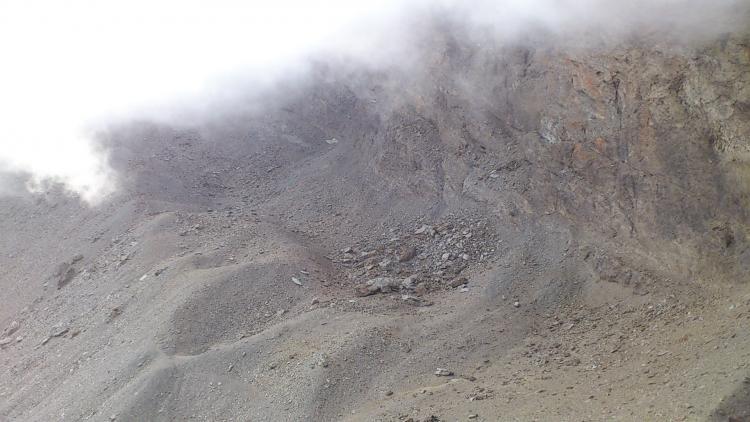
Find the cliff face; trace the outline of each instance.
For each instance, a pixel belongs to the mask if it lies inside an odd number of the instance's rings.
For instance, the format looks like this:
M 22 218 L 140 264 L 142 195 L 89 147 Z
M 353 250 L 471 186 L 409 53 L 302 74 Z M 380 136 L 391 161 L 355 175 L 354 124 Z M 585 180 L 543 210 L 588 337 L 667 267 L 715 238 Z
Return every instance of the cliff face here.
M 552 47 L 548 41 L 528 40 L 501 44 L 469 42 L 471 35 L 443 28 L 421 47 L 425 55 L 403 73 L 384 74 L 323 69 L 318 77 L 326 81 L 305 94 L 301 102 L 290 105 L 294 117 L 322 129 L 319 137 L 350 139 L 363 169 L 411 193 L 403 201 L 426 200 L 428 209 L 436 213 L 474 200 L 506 225 L 531 224 L 541 216 L 556 215 L 561 223 L 605 251 L 591 251 L 595 267 L 624 276 L 603 261 L 614 261 L 616 266 L 646 266 L 650 274 L 624 274 L 636 283 L 649 283 L 668 267 L 671 276 L 738 282 L 747 279 L 750 262 L 747 246 L 748 223 L 748 100 L 748 35 L 729 35 L 715 41 L 687 45 L 678 42 L 661 44 L 649 39 L 609 42 L 595 47 L 573 48 L 566 41 Z
M 101 136 L 121 181 L 120 195 L 93 209 L 61 194 L 0 200 L 0 268 L 6 306 L 2 306 L 0 420 L 102 420 L 234 419 L 239 420 L 411 420 L 450 418 L 573 420 L 607 418 L 631 420 L 750 417 L 746 381 L 750 334 L 745 328 L 750 309 L 750 215 L 750 35 L 742 32 L 703 42 L 656 42 L 657 35 L 585 42 L 549 41 L 544 34 L 504 43 L 442 21 L 417 42 L 416 53 L 397 66 L 375 67 L 336 61 L 316 63 L 309 79 L 281 83 L 268 98 L 255 98 L 206 122 L 177 126 L 145 122 L 125 124 Z
M 596 237 L 598 242 L 653 256 L 652 265 L 663 268 L 666 262 L 682 276 L 746 281 L 749 259 L 747 250 L 748 160 L 748 38 L 730 37 L 696 48 L 627 44 L 575 53 L 557 48 L 528 46 L 493 49 L 454 46 L 436 54 L 439 68 L 447 68 L 447 79 L 435 71 L 429 85 L 438 88 L 429 93 L 425 113 L 439 128 L 441 143 L 454 152 L 465 152 L 464 171 L 454 175 L 451 191 L 468 193 L 518 220 L 553 212 L 578 229 Z

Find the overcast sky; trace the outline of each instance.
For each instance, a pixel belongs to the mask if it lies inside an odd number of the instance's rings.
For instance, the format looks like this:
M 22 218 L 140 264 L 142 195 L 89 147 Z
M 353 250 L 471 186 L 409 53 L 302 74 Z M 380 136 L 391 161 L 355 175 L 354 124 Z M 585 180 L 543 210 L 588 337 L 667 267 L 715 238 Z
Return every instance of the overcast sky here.
M 388 19 L 383 15 L 396 10 L 394 2 L 361 2 L 341 0 L 317 1 L 283 0 L 265 1 L 107 0 L 3 0 L 0 4 L 0 50 L 3 56 L 0 76 L 0 169 L 30 171 L 38 182 L 52 177 L 89 199 L 115 188 L 107 174 L 105 156 L 93 150 L 92 132 L 107 121 L 166 110 L 172 106 L 219 94 L 221 80 L 242 74 L 245 79 L 268 78 L 299 63 L 302 57 L 320 46 L 338 42 L 336 34 L 353 33 L 351 24 Z

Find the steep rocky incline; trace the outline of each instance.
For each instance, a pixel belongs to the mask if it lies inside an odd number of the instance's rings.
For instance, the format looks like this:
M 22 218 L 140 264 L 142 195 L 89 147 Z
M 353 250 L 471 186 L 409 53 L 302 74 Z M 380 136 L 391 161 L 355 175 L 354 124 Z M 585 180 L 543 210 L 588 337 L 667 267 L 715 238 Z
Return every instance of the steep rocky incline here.
M 750 332 L 746 329 L 750 315 L 750 35 L 737 32 L 712 41 L 658 42 L 655 33 L 613 41 L 548 41 L 543 33 L 508 43 L 442 20 L 419 41 L 419 54 L 386 70 L 336 60 L 316 62 L 308 79 L 289 81 L 206 122 L 180 126 L 132 121 L 101 135 L 122 185 L 119 195 L 92 209 L 61 192 L 0 198 L 0 288 L 5 292 L 0 310 L 0 420 L 606 420 L 743 420 L 750 417 Z

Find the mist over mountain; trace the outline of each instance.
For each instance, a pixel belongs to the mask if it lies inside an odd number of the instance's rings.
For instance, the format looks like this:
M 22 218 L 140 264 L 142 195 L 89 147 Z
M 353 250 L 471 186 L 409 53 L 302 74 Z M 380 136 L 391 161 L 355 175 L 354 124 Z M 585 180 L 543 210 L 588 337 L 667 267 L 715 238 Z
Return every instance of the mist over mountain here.
M 0 104 L 5 116 L 0 158 L 0 282 L 0 420 L 344 420 L 361 421 L 526 420 L 693 420 L 740 421 L 749 418 L 750 221 L 750 4 L 743 1 L 534 1 L 349 2 L 200 3 L 28 5 L 10 2 L 0 7 L 0 41 L 12 59 Z

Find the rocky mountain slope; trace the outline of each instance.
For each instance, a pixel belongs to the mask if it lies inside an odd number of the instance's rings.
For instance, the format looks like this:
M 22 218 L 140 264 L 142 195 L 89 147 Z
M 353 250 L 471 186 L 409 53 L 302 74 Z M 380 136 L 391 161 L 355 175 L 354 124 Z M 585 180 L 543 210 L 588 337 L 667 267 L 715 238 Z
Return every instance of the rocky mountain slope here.
M 172 125 L 131 121 L 101 135 L 122 185 L 118 195 L 92 208 L 60 191 L 0 198 L 0 286 L 4 292 L 0 316 L 0 420 L 383 420 L 747 420 L 750 416 L 750 284 L 750 196 L 750 34 L 738 32 L 708 41 L 666 41 L 653 34 L 571 48 L 570 40 L 548 41 L 543 34 L 509 42 L 499 42 L 441 20 L 419 40 L 419 56 L 388 70 L 338 61 L 319 61 L 308 79 L 287 81 L 272 92 L 198 124 Z

